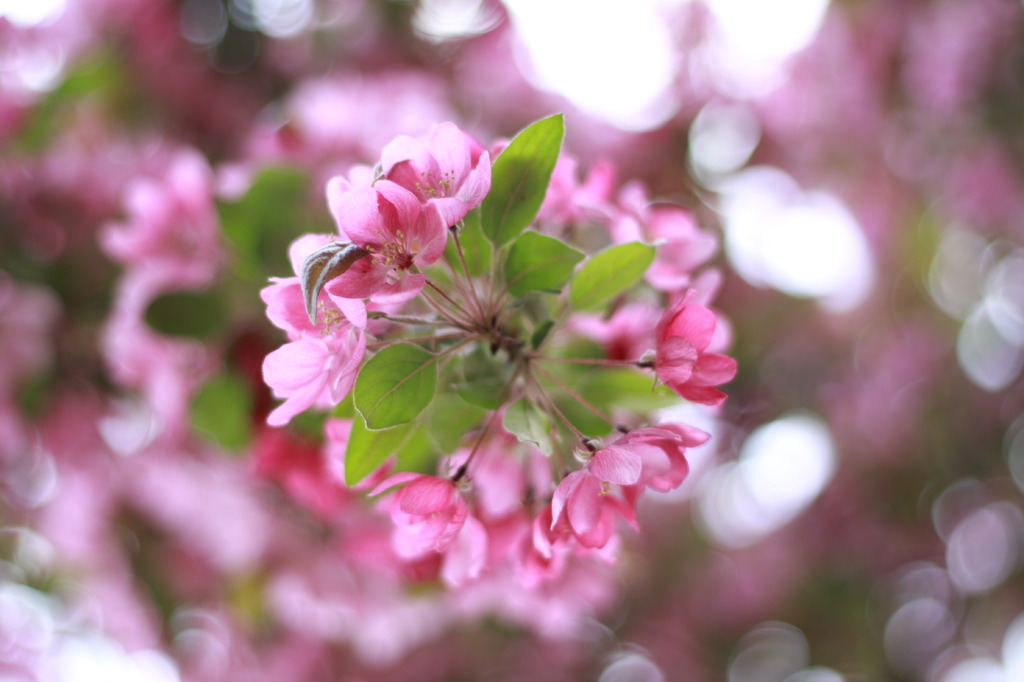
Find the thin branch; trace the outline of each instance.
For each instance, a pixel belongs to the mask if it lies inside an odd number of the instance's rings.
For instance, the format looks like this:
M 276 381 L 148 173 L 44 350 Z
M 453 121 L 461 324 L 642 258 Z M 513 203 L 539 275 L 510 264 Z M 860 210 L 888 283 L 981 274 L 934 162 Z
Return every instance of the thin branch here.
M 501 395 L 497 406 L 493 411 L 477 439 L 467 458 L 450 479 L 454 482 L 459 482 L 466 474 L 470 464 L 479 450 L 486 437 L 493 427 L 502 408 L 509 400 L 512 388 L 521 373 L 522 365 L 516 367 L 516 369 L 506 384 Z
M 538 365 L 536 368 L 539 373 L 556 385 L 571 398 L 578 402 L 594 414 L 599 418 L 611 425 L 616 424 L 608 415 L 585 399 L 581 395 L 558 378 Z

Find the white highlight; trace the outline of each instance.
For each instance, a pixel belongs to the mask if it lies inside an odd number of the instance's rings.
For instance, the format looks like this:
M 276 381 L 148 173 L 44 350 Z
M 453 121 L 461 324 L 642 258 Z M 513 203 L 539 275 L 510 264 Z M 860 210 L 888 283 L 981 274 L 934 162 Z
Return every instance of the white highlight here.
M 496 12 L 489 10 L 481 0 L 421 0 L 417 6 L 411 22 L 419 34 L 427 39 L 436 42 L 482 34 L 492 29 L 498 22 L 499 18 Z
M 760 139 L 760 125 L 756 115 L 750 108 L 742 104 L 708 103 L 699 113 L 690 126 L 688 151 L 690 164 L 696 175 L 705 185 L 713 186 L 717 179 L 740 168 L 750 157 Z
M 984 390 L 994 392 L 1004 389 L 1014 381 L 1024 367 L 1024 348 L 1005 338 L 991 317 L 987 308 L 980 305 L 964 321 L 957 338 L 957 357 L 962 370 L 973 383 Z
M 728 682 L 783 682 L 803 669 L 807 664 L 809 656 L 809 648 L 806 638 L 800 630 L 790 624 L 779 622 L 767 622 L 759 625 L 743 637 L 738 646 L 739 651 L 735 654 L 728 668 Z
M 1022 524 L 1020 511 L 1010 503 L 995 503 L 972 513 L 957 524 L 947 542 L 946 562 L 951 580 L 965 594 L 983 593 L 996 587 L 1007 579 L 1018 563 L 1019 548 L 1017 540 Z
M 817 34 L 829 4 L 829 0 L 777 0 L 773 2 L 752 2 L 748 0 L 705 0 L 716 20 L 706 45 L 702 60 L 704 68 L 719 91 L 738 97 L 754 97 L 766 94 L 782 82 L 786 75 L 785 66 L 788 58 L 808 45 Z
M 711 538 L 720 544 L 733 547 L 748 546 L 784 526 L 812 503 L 832 478 L 835 466 L 835 451 L 828 429 L 820 419 L 808 413 L 792 413 L 753 431 L 743 444 L 738 462 L 724 464 L 710 474 L 700 500 L 700 519 Z
M 314 17 L 314 8 L 312 0 L 232 0 L 230 8 L 231 17 L 240 27 L 258 30 L 271 37 L 286 38 L 298 35 L 309 27 Z
M 14 26 L 26 28 L 53 22 L 60 17 L 66 7 L 66 0 L 0 0 L 0 16 L 8 19 Z
M 505 0 L 526 53 L 522 69 L 527 78 L 540 88 L 563 95 L 583 110 L 625 130 L 640 131 L 657 127 L 675 113 L 678 104 L 672 91 L 675 74 L 675 50 L 663 10 L 672 3 L 661 0 L 637 0 L 627 4 L 611 0 Z
M 760 166 L 745 170 L 722 184 L 721 191 L 727 255 L 741 276 L 755 286 L 770 286 L 793 296 L 816 298 L 823 307 L 837 313 L 851 310 L 863 301 L 869 293 L 874 279 L 874 266 L 867 242 L 855 218 L 842 202 L 831 194 L 820 191 L 803 191 L 791 177 L 779 169 Z

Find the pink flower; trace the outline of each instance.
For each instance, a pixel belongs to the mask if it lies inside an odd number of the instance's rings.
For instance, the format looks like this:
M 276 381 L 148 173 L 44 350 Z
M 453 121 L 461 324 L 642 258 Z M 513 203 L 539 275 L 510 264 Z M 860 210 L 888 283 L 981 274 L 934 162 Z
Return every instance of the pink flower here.
M 658 244 L 655 260 L 645 274 L 645 278 L 654 288 L 664 292 L 674 292 L 684 287 L 692 285 L 691 277 L 694 270 L 709 260 L 718 248 L 718 241 L 714 234 L 698 228 L 692 215 L 681 207 L 670 204 L 650 204 L 645 187 L 638 183 L 629 183 L 619 193 L 618 214 L 609 229 L 615 241 L 619 243 L 640 240 Z
M 127 186 L 124 202 L 128 218 L 126 222 L 107 225 L 100 234 L 101 245 L 113 259 L 130 267 L 137 266 L 168 272 L 175 289 L 206 285 L 211 281 L 221 260 L 220 228 L 213 198 L 213 176 L 203 157 L 191 150 L 184 150 L 176 154 L 161 178 L 140 177 Z
M 416 295 L 424 285 L 425 276 L 421 274 L 404 275 L 410 268 L 431 265 L 443 254 L 447 237 L 446 225 L 437 207 L 431 204 L 421 205 L 413 193 L 390 181 L 380 180 L 371 188 L 351 188 L 343 178 L 334 178 L 328 183 L 327 194 L 331 211 L 344 238 L 371 254 L 357 261 L 343 274 L 334 279 L 327 288 L 330 293 L 344 298 L 363 299 L 372 296 L 381 301 L 406 300 Z
M 621 306 L 609 317 L 594 314 L 578 313 L 570 317 L 568 323 L 573 330 L 603 345 L 606 357 L 615 360 L 636 360 L 654 345 L 653 327 L 660 310 L 653 304 L 646 302 L 632 302 Z
M 633 509 L 621 498 L 613 494 L 606 481 L 587 468 L 571 473 L 562 480 L 556 489 L 551 504 L 552 532 L 563 523 L 581 545 L 588 548 L 600 548 L 605 546 L 613 536 L 617 525 L 616 514 L 620 514 L 629 520 L 633 520 Z M 640 467 L 638 462 L 634 471 L 628 464 L 617 472 L 605 471 L 604 475 L 612 475 L 620 483 L 634 483 L 638 480 Z
M 638 465 L 641 471 L 633 483 L 663 492 L 675 489 L 684 481 L 689 472 L 689 465 L 685 456 L 686 448 L 701 445 L 709 439 L 709 434 L 694 427 L 680 424 L 661 424 L 654 427 L 636 429 L 624 435 L 606 448 L 598 451 L 590 461 L 590 471 L 602 478 L 617 471 L 634 471 Z
M 289 343 L 268 354 L 263 363 L 263 377 L 275 396 L 286 400 L 266 417 L 270 426 L 283 426 L 299 413 L 313 406 L 332 406 L 341 401 L 352 388 L 366 349 L 366 338 L 363 330 L 346 324 L 340 333 L 323 339 L 304 337 Z
M 491 165 L 488 153 L 474 140 L 450 122 L 434 126 L 424 143 L 409 136 L 400 136 L 391 141 L 382 151 L 382 170 L 385 177 L 415 194 L 419 200 L 436 206 L 446 226 L 454 225 L 483 200 L 490 188 L 491 180 Z
M 716 322 L 714 313 L 703 306 L 689 302 L 696 293 L 692 289 L 663 315 L 656 328 L 656 350 L 654 366 L 657 377 L 684 399 L 694 402 L 713 406 L 721 404 L 727 396 L 713 387 L 731 380 L 737 372 L 736 360 L 725 355 L 705 352 L 711 342 Z
M 267 306 L 267 316 L 273 324 L 286 332 L 291 341 L 266 356 L 263 363 L 263 378 L 277 398 L 284 398 L 285 402 L 267 416 L 267 423 L 272 426 L 283 426 L 299 413 L 313 406 L 327 407 L 335 405 L 345 397 L 352 387 L 365 354 L 366 344 L 365 327 L 367 320 L 364 302 L 333 297 L 325 292 L 320 292 L 315 323 L 309 322 L 299 278 L 277 278 L 260 293 Z M 294 267 L 300 267 L 305 255 L 327 242 L 329 237 L 318 235 L 307 235 L 296 240 L 289 251 Z
M 396 552 L 407 558 L 418 557 L 431 551 L 443 552 L 454 542 L 467 518 L 467 506 L 455 483 L 448 479 L 409 472 L 400 472 L 385 479 L 370 494 L 376 495 L 396 485 L 405 484 L 391 501 L 390 513 L 397 530 L 394 540 Z

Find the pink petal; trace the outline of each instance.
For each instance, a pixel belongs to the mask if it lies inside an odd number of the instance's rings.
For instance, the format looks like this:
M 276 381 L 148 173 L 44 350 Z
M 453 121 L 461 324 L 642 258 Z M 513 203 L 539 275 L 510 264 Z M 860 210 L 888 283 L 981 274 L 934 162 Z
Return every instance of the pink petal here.
M 715 326 L 715 316 L 713 312 L 706 308 L 697 304 L 686 304 L 680 311 L 669 323 L 664 332 L 662 339 L 678 336 L 686 339 L 691 342 L 698 352 L 704 351 L 711 339 Z
M 737 372 L 737 364 L 735 359 L 724 355 L 709 353 L 704 353 L 698 360 L 689 383 L 695 386 L 715 386 L 732 380 Z
M 387 144 L 383 149 L 381 155 L 381 169 L 384 175 L 389 179 L 411 189 L 420 181 L 420 170 L 428 165 L 430 154 L 420 141 L 406 135 L 400 135 Z M 399 173 L 401 180 L 394 178 L 399 163 L 405 167 Z M 411 184 L 406 184 L 407 180 L 411 180 Z
M 386 305 L 395 305 L 409 301 L 419 295 L 425 285 L 426 275 L 422 273 L 403 276 L 392 284 L 386 284 L 371 295 L 371 302 Z
M 460 495 L 456 491 L 453 507 L 449 509 L 449 517 L 446 524 L 438 535 L 434 544 L 435 551 L 442 552 L 446 550 L 456 538 L 464 523 L 468 514 L 467 505 Z
M 472 517 L 468 517 L 451 545 L 445 553 L 441 569 L 441 577 L 448 586 L 458 586 L 467 580 L 478 577 L 486 562 L 488 546 L 488 537 L 486 529 L 481 522 Z
M 670 384 L 687 382 L 691 377 L 694 365 L 698 358 L 698 353 L 689 340 L 677 336 L 673 336 L 658 344 L 655 356 L 655 370 L 659 379 Z
M 444 252 L 447 241 L 447 224 L 437 205 L 432 202 L 423 208 L 413 229 L 410 233 L 410 242 L 418 242 L 418 251 L 415 261 L 417 265 L 425 266 L 436 262 Z
M 348 321 L 355 327 L 361 329 L 365 329 L 367 321 L 367 315 L 366 304 L 363 300 L 356 298 L 348 298 L 336 295 L 331 296 L 331 290 L 324 288 L 331 301 L 337 306 Z
M 348 240 L 364 248 L 378 246 L 385 241 L 384 227 L 378 204 L 378 194 L 373 188 L 356 188 L 348 191 L 332 199 L 330 208 L 341 234 Z
M 264 380 L 273 390 L 275 395 L 280 397 L 296 391 L 313 382 L 318 382 L 321 389 L 325 376 L 323 370 L 329 356 L 329 350 L 325 343 L 317 339 L 304 338 L 287 344 L 268 354 L 263 363 L 263 372 Z
M 444 226 L 449 226 L 456 225 L 459 221 L 463 219 L 472 207 L 471 205 L 459 198 L 437 198 L 430 200 L 430 205 L 436 209 Z
M 695 447 L 703 444 L 710 439 L 710 434 L 702 430 L 692 426 L 684 424 L 665 423 L 660 425 L 660 428 L 671 431 L 677 435 L 684 447 Z
M 430 187 L 424 187 L 424 181 L 419 167 L 413 161 L 407 160 L 403 160 L 393 165 L 390 170 L 385 171 L 385 177 L 390 181 L 414 193 L 419 200 L 424 201 L 430 199 Z
M 457 193 L 457 197 L 465 202 L 472 208 L 481 202 L 490 190 L 492 174 L 490 158 L 488 152 L 483 152 L 476 166 L 465 180 Z
M 663 314 L 656 325 L 655 332 L 655 337 L 659 342 L 671 334 L 667 334 L 667 329 L 670 324 L 675 318 L 686 306 L 689 302 L 698 293 L 693 289 L 688 289 L 677 302 L 668 308 Z
M 567 510 L 569 520 L 574 532 L 578 534 L 586 534 L 599 524 L 601 516 L 601 483 L 595 476 L 585 473 L 567 501 Z
M 355 299 L 365 299 L 372 295 L 385 285 L 391 268 L 378 261 L 375 257 L 368 257 L 358 261 L 344 273 L 326 285 L 325 290 L 332 299 L 336 297 Z
M 726 399 L 727 395 L 721 391 L 712 387 L 708 387 L 684 385 L 680 387 L 672 387 L 679 396 L 691 402 L 712 406 L 717 406 L 723 403 Z
M 294 240 L 289 247 L 288 253 L 290 262 L 296 275 L 301 275 L 303 263 L 308 256 L 317 250 L 336 240 L 336 235 L 318 234 L 305 234 Z
M 436 162 L 439 170 L 444 177 L 451 177 L 455 186 L 461 185 L 470 170 L 471 160 L 471 153 L 469 141 L 464 133 L 450 121 L 436 126 L 432 129 L 427 144 L 428 149 Z
M 587 473 L 583 471 L 575 471 L 566 476 L 557 486 L 553 495 L 551 505 L 551 529 L 554 529 L 559 520 L 568 500 Z
M 447 479 L 443 479 L 436 477 L 422 475 L 410 483 L 399 492 L 398 505 L 401 510 L 409 514 L 425 516 L 439 512 L 452 506 L 458 496 L 454 483 Z
M 392 487 L 417 479 L 424 475 L 414 472 L 398 472 L 388 477 L 379 483 L 368 495 L 375 496 L 380 494 Z
M 378 208 L 383 224 L 389 235 L 388 239 L 403 244 L 408 244 L 415 236 L 417 225 L 419 221 L 421 208 L 419 199 L 407 189 L 393 182 L 386 180 L 380 180 L 373 186 L 378 195 Z M 397 236 L 404 235 L 404 239 Z
M 595 453 L 590 460 L 589 467 L 591 474 L 600 480 L 623 485 L 635 484 L 639 479 L 641 471 L 641 458 L 630 449 L 611 445 Z

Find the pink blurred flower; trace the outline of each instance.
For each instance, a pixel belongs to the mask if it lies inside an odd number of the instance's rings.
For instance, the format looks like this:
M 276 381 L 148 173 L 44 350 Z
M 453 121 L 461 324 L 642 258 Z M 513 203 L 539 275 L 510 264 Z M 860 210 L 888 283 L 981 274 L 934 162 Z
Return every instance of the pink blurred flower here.
M 4 348 L 0 363 L 0 398 L 6 398 L 14 393 L 19 382 L 51 364 L 53 352 L 52 344 L 48 337 L 53 333 L 61 311 L 57 298 L 46 288 L 18 283 L 0 269 L 0 348 Z
M 655 344 L 653 329 L 659 311 L 653 304 L 646 302 L 632 302 L 618 307 L 610 317 L 593 314 L 578 313 L 570 317 L 568 323 L 572 329 L 604 346 L 605 355 L 608 359 L 619 360 L 636 360 Z
M 654 366 L 657 377 L 685 400 L 713 406 L 723 403 L 727 395 L 713 387 L 731 380 L 737 372 L 736 361 L 728 356 L 706 352 L 714 333 L 716 320 L 713 312 L 703 306 L 689 302 L 695 293 L 691 290 L 663 315 L 656 328 L 656 350 Z
M 136 265 L 148 268 L 157 268 L 168 273 L 168 285 L 172 282 L 175 289 L 203 286 L 211 281 L 221 260 L 220 227 L 213 199 L 213 175 L 205 161 L 196 151 L 184 150 L 175 155 L 162 179 L 141 177 L 128 186 L 124 201 L 128 222 L 108 225 L 100 234 L 102 247 L 112 258 L 129 267 Z
M 405 135 L 397 137 L 384 147 L 382 154 L 382 169 L 384 177 L 412 192 L 423 202 L 436 205 L 446 226 L 454 225 L 483 200 L 490 188 L 491 180 L 491 165 L 489 155 L 478 142 L 449 122 L 433 127 L 424 142 Z
M 377 495 L 394 486 L 404 484 L 391 501 L 390 512 L 392 520 L 396 525 L 395 546 L 400 555 L 411 558 L 431 552 L 443 552 L 455 541 L 467 518 L 467 506 L 455 483 L 448 479 L 409 472 L 400 472 L 389 477 L 380 483 L 370 494 Z
M 615 241 L 619 243 L 640 240 L 658 244 L 655 260 L 645 274 L 645 278 L 654 288 L 671 294 L 690 285 L 693 271 L 708 261 L 718 248 L 718 241 L 714 234 L 699 229 L 692 215 L 680 206 L 668 204 L 651 204 L 644 186 L 636 181 L 623 187 L 619 194 L 617 217 L 612 222 L 609 229 Z

